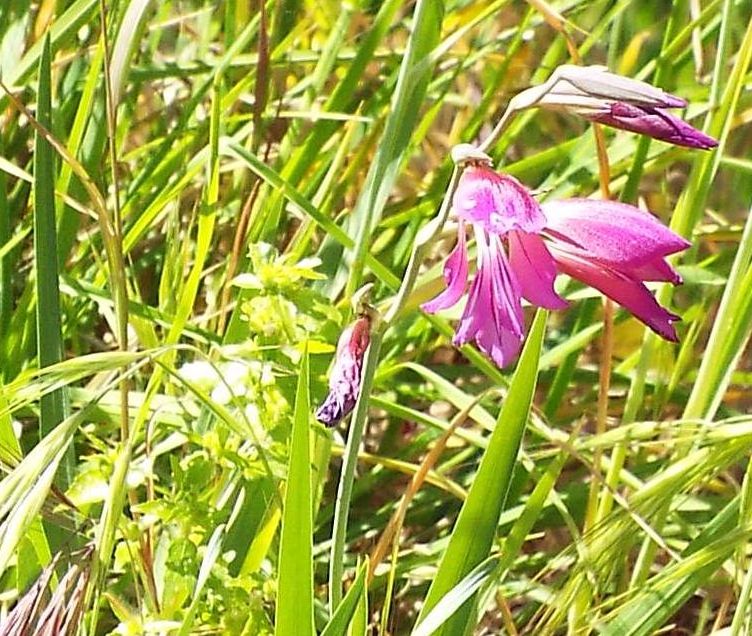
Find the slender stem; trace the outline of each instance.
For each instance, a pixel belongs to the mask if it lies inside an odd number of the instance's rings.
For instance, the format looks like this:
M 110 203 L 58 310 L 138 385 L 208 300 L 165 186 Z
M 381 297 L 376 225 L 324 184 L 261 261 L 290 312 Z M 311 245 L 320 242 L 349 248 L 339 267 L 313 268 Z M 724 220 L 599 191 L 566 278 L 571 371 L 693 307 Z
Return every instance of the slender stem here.
M 367 418 L 368 403 L 378 361 L 383 335 L 383 327 L 379 326 L 372 335 L 364 363 L 364 368 L 361 389 L 355 408 L 353 419 L 349 428 L 348 437 L 344 453 L 344 460 L 335 503 L 333 537 L 330 555 L 329 574 L 329 605 L 330 613 L 334 613 L 342 598 L 342 582 L 344 570 L 343 563 L 347 524 L 351 500 L 353 483 L 359 448 Z
M 513 104 L 514 100 L 511 100 L 506 110 L 499 121 L 488 136 L 479 144 L 478 149 L 483 152 L 487 152 L 490 147 L 494 145 L 509 124 L 512 118 L 518 111 Z

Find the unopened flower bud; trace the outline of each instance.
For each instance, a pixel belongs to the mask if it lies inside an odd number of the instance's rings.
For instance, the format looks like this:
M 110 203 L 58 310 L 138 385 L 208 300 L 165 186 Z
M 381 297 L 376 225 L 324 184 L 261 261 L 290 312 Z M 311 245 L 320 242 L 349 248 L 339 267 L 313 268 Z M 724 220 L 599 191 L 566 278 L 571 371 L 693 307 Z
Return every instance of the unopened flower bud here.
M 556 69 L 548 80 L 542 84 L 526 90 L 514 97 L 510 105 L 511 109 L 517 111 L 533 107 L 541 107 L 571 112 L 595 122 L 645 135 L 676 145 L 693 148 L 708 149 L 717 146 L 717 141 L 664 109 L 681 108 L 687 105 L 686 101 L 644 82 L 612 73 L 602 66 L 586 66 L 562 65 Z
M 329 393 L 316 412 L 316 419 L 328 426 L 334 426 L 354 409 L 360 391 L 363 361 L 370 341 L 371 320 L 366 316 L 360 316 L 342 332 L 338 344 L 333 367 L 329 382 Z

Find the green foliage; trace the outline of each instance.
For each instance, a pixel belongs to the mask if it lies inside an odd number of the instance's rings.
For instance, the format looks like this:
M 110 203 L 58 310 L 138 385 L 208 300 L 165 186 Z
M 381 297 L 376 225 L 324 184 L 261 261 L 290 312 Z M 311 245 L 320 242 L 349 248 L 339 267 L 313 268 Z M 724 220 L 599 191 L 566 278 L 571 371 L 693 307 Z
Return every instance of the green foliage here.
M 0 4 L 0 540 L 0 624 L 49 563 L 54 563 L 53 582 L 88 567 L 79 634 L 456 634 L 485 633 L 556 634 L 751 633 L 752 371 L 752 248 L 750 140 L 752 9 L 748 0 L 693 2 L 358 1 L 188 2 L 11 0 Z M 517 91 L 545 80 L 558 64 L 572 62 L 565 31 L 582 59 L 653 83 L 689 101 L 683 117 L 721 140 L 715 152 L 691 151 L 605 129 L 612 197 L 639 203 L 693 241 L 678 261 L 683 287 L 656 286 L 657 298 L 681 316 L 679 345 L 663 343 L 624 312 L 617 311 L 606 429 L 596 428 L 604 320 L 598 293 L 561 279 L 570 310 L 537 315 L 516 369 L 498 369 L 473 346 L 451 347 L 457 309 L 429 317 L 418 306 L 441 289 L 442 266 L 454 233 L 426 234 L 450 184 L 450 147 L 484 138 Z M 529 111 L 517 116 L 489 152 L 499 166 L 546 198 L 598 195 L 598 165 L 592 134 L 581 120 L 558 112 Z M 352 320 L 352 295 L 369 281 L 371 307 L 379 311 L 363 373 L 367 390 L 350 420 L 331 431 L 314 422 L 312 413 L 324 397 L 339 334 Z M 377 563 L 371 550 L 393 521 L 412 478 L 419 482 L 390 553 Z

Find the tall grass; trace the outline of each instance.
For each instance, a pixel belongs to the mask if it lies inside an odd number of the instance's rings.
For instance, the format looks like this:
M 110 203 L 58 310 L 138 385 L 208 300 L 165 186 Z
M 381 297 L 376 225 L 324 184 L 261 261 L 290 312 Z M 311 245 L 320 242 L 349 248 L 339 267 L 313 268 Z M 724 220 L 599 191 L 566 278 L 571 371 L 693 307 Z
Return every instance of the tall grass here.
M 84 614 L 67 633 L 226 634 L 558 634 L 749 633 L 752 413 L 749 337 L 752 332 L 752 165 L 750 151 L 752 8 L 748 0 L 595 2 L 445 1 L 123 2 L 20 0 L 0 6 L 0 634 L 8 633 L 34 591 L 86 569 L 72 601 Z M 498 166 L 535 190 L 539 199 L 597 195 L 600 189 L 649 209 L 694 243 L 676 262 L 685 285 L 655 289 L 659 299 L 682 316 L 679 345 L 663 343 L 621 309 L 615 315 L 609 391 L 602 338 L 608 319 L 593 291 L 561 278 L 570 309 L 530 316 L 530 334 L 519 362 L 502 371 L 471 346 L 452 347 L 454 312 L 428 317 L 418 307 L 441 288 L 441 267 L 454 236 L 429 222 L 450 212 L 445 196 L 457 180 L 448 155 L 453 144 L 484 140 L 512 97 L 574 57 L 653 83 L 690 101 L 684 117 L 721 141 L 711 153 L 685 150 L 617 131 L 604 131 L 610 173 L 605 184 L 592 132 L 578 119 L 540 110 L 518 114 L 488 151 Z M 315 421 L 339 334 L 352 318 L 353 297 L 368 283 L 375 328 L 364 368 L 365 391 L 350 421 L 330 431 Z M 65 605 L 67 586 L 27 618 L 30 627 Z

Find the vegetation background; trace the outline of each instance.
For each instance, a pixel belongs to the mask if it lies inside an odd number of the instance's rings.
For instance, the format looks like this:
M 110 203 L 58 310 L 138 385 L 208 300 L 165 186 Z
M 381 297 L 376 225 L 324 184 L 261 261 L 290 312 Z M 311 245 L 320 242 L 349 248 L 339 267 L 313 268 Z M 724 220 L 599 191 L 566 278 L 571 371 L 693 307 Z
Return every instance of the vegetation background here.
M 750 634 L 752 475 L 752 362 L 746 349 L 752 327 L 752 8 L 748 0 L 7 0 L 0 5 L 0 633 L 42 633 L 42 621 L 71 617 L 48 634 Z M 695 245 L 677 262 L 686 284 L 657 292 L 682 318 L 677 346 L 658 340 L 623 311 L 612 328 L 595 293 L 563 280 L 568 312 L 538 313 L 517 368 L 499 370 L 474 349 L 451 347 L 451 320 L 426 316 L 416 306 L 440 288 L 441 261 L 453 240 L 436 240 L 405 308 L 385 332 L 366 409 L 351 426 L 366 424 L 361 448 L 346 445 L 347 424 L 331 432 L 313 421 L 340 330 L 351 320 L 350 298 L 364 282 L 373 282 L 372 302 L 388 309 L 402 278 L 418 231 L 437 213 L 452 169 L 449 150 L 487 134 L 510 98 L 571 59 L 572 42 L 583 62 L 646 80 L 690 101 L 684 116 L 721 141 L 717 151 L 695 152 L 606 130 L 612 196 L 640 202 Z M 587 196 L 599 190 L 594 135 L 581 120 L 553 112 L 524 112 L 491 150 L 499 166 L 546 197 Z M 37 608 L 24 607 L 36 632 L 12 631 L 23 592 L 53 588 Z M 343 463 L 358 461 L 350 507 L 336 493 Z

